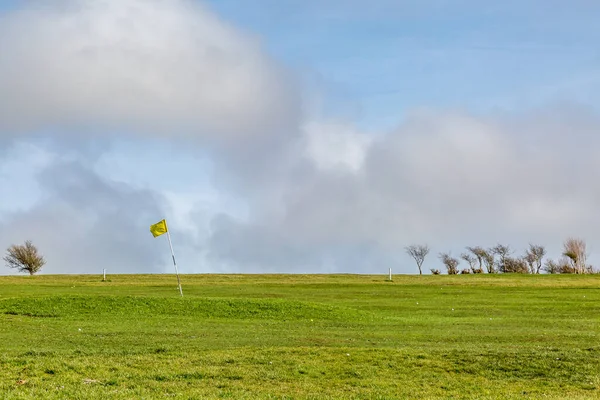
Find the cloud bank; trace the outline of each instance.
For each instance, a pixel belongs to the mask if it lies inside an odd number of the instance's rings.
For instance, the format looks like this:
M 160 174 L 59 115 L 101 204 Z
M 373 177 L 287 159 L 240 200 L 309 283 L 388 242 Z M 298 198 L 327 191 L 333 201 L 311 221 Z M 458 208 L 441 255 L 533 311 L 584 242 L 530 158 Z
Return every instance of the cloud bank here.
M 600 149 L 600 142 L 595 133 L 600 127 L 600 117 L 590 110 L 560 107 L 519 115 L 500 115 L 481 117 L 455 112 L 417 112 L 395 130 L 377 138 L 359 133 L 340 131 L 330 124 L 323 124 L 323 132 L 315 136 L 314 125 L 308 137 L 319 138 L 308 145 L 310 162 L 298 175 L 270 184 L 278 186 L 280 202 L 271 215 L 264 213 L 252 221 L 240 221 L 222 216 L 215 218 L 213 229 L 212 256 L 240 266 L 249 265 L 285 270 L 296 267 L 320 270 L 376 272 L 395 265 L 405 272 L 413 269 L 403 253 L 403 246 L 414 243 L 429 243 L 436 251 L 452 251 L 457 255 L 467 246 L 492 246 L 499 242 L 508 244 L 520 252 L 531 242 L 546 244 L 554 257 L 560 251 L 561 241 L 571 235 L 586 237 L 592 243 L 600 239 L 595 228 L 600 221 L 600 216 L 595 210 L 600 198 L 600 187 L 593 180 L 599 164 L 594 154 Z M 335 145 L 322 138 L 337 134 Z M 429 261 L 439 266 L 434 253 Z

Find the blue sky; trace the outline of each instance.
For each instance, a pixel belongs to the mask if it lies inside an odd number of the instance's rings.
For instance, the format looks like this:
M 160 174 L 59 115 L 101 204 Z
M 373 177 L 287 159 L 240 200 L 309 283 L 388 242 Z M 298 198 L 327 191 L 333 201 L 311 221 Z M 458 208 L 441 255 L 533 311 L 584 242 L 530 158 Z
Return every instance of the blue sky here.
M 101 3 L 70 0 L 60 4 L 0 0 L 0 46 L 6 49 L 0 57 L 0 144 L 0 184 L 16 187 L 0 204 L 0 222 L 8 233 L 0 237 L 0 246 L 32 236 L 51 249 L 49 271 L 79 272 L 70 243 L 45 236 L 47 230 L 31 221 L 54 221 L 55 212 L 74 222 L 62 234 L 81 236 L 79 247 L 107 255 L 83 270 L 94 270 L 96 264 L 112 263 L 127 271 L 169 271 L 168 262 L 143 235 L 136 242 L 149 256 L 136 259 L 118 239 L 95 245 L 90 233 L 109 229 L 97 221 L 110 215 L 132 215 L 123 225 L 123 233 L 145 228 L 152 213 L 173 219 L 184 272 L 249 271 L 369 272 L 393 265 L 409 273 L 412 267 L 399 249 L 415 240 L 460 254 L 461 247 L 481 239 L 487 246 L 499 241 L 511 242 L 519 253 L 530 240 L 545 241 L 557 257 L 564 235 L 588 235 L 593 247 L 593 221 L 583 210 L 593 210 L 597 188 L 593 184 L 566 194 L 559 190 L 598 168 L 593 162 L 600 84 L 600 29 L 597 24 L 600 6 L 597 1 L 452 1 L 332 0 L 326 1 L 262 0 L 253 1 L 215 0 L 194 3 L 128 0 Z M 589 152 L 590 160 L 576 162 L 561 151 Z M 468 212 L 497 218 L 485 227 Z M 513 189 L 515 197 L 504 197 L 495 181 Z M 143 207 L 132 204 L 147 195 L 157 199 Z M 78 209 L 82 201 L 97 205 L 84 213 Z M 481 202 L 473 193 L 487 193 L 491 201 Z M 474 185 L 464 193 L 465 181 Z
M 397 123 L 404 109 L 415 107 L 448 107 L 487 111 L 496 107 L 517 108 L 537 106 L 569 96 L 574 100 L 590 101 L 599 99 L 589 87 L 598 88 L 598 66 L 600 61 L 597 44 L 600 38 L 596 17 L 600 12 L 600 5 L 596 2 L 530 1 L 510 1 L 498 3 L 485 3 L 473 1 L 334 1 L 326 2 L 262 1 L 247 3 L 229 0 L 216 0 L 209 3 L 225 18 L 261 36 L 274 55 L 323 83 L 333 98 L 332 113 L 358 114 L 360 121 L 368 125 L 390 127 Z

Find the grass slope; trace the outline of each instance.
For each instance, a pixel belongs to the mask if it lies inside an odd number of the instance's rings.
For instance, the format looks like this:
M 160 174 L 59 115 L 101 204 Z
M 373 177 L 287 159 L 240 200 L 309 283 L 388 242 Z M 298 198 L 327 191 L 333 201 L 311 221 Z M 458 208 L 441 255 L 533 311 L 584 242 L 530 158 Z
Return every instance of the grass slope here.
M 179 297 L 173 275 L 113 275 L 107 283 L 94 276 L 0 277 L 0 397 L 4 399 L 96 399 L 165 398 L 301 399 L 344 398 L 385 399 L 398 398 L 491 399 L 521 398 L 588 399 L 600 398 L 600 276 L 397 276 L 392 283 L 379 276 L 333 275 L 195 275 L 182 277 L 184 298 Z

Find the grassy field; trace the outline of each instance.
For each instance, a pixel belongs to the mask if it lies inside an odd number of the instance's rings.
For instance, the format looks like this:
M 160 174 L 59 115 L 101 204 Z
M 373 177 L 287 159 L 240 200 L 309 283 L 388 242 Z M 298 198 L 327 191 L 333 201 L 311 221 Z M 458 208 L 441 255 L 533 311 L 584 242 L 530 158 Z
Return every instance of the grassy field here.
M 146 399 L 153 398 L 310 399 L 339 398 L 390 399 L 395 398 L 488 399 L 499 398 L 600 399 L 600 276 L 492 276 L 396 276 L 393 282 L 386 282 L 384 276 L 328 275 L 195 275 L 182 277 L 184 298 L 179 298 L 174 275 L 112 275 L 106 283 L 97 276 L 0 277 L 0 399 Z

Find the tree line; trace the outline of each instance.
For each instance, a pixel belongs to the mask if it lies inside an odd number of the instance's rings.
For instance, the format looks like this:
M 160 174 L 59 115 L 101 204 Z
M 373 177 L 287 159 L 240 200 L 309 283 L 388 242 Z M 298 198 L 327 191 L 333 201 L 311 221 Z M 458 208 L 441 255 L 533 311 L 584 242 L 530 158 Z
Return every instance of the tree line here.
M 586 241 L 576 238 L 569 238 L 563 242 L 563 250 L 560 257 L 556 260 L 544 258 L 547 254 L 545 246 L 530 243 L 524 254 L 515 256 L 513 251 L 508 245 L 498 244 L 494 247 L 484 248 L 480 246 L 466 247 L 464 252 L 457 257 L 452 256 L 449 252 L 437 254 L 449 275 L 461 274 L 506 273 L 539 274 L 543 272 L 553 274 L 585 274 L 594 273 L 594 268 L 587 263 Z M 410 245 L 405 248 L 408 255 L 414 259 L 421 276 L 424 262 L 430 251 L 429 245 Z M 431 269 L 431 273 L 437 276 L 441 273 L 439 269 Z M 464 268 L 460 268 L 463 261 Z

